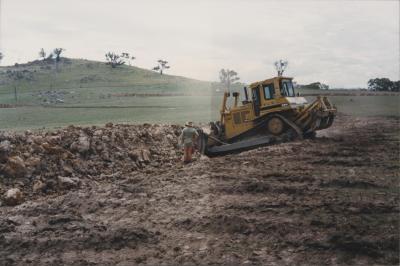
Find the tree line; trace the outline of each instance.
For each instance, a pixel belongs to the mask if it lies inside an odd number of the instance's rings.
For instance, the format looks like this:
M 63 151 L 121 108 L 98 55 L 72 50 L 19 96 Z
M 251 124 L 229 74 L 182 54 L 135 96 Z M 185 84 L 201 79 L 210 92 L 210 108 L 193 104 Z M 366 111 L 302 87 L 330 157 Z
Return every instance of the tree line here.
M 105 54 L 106 64 L 111 66 L 111 68 L 115 68 L 122 65 L 128 63 L 130 66 L 132 61 L 136 59 L 136 57 L 131 55 L 127 52 L 123 52 L 120 54 L 110 51 Z M 230 91 L 232 85 L 238 82 L 239 78 L 238 74 L 236 71 L 229 69 L 221 69 L 219 73 L 219 78 L 222 85 L 229 91 Z M 58 70 L 58 64 L 61 59 L 61 54 L 66 50 L 63 48 L 55 48 L 49 54 L 42 47 L 39 52 L 39 57 L 44 61 L 56 61 L 56 70 Z M 163 75 L 164 71 L 170 68 L 168 61 L 161 59 L 159 59 L 156 66 L 151 69 Z M 274 63 L 278 76 L 282 76 L 284 71 L 288 65 L 288 61 L 279 60 Z M 5 57 L 0 51 L 0 61 Z
M 61 57 L 61 53 L 66 50 L 63 48 L 54 48 L 53 51 L 47 54 L 45 50 L 42 47 L 41 50 L 39 52 L 39 58 L 40 58 L 45 61 L 48 60 L 53 60 L 53 58 L 56 62 L 60 62 Z
M 378 91 L 392 91 L 399 92 L 400 90 L 400 80 L 398 81 L 391 81 L 390 79 L 386 78 L 377 78 L 373 79 L 370 79 L 368 82 L 368 88 L 369 90 Z
M 123 52 L 120 54 L 110 51 L 105 54 L 106 64 L 111 66 L 111 68 L 115 68 L 119 66 L 123 65 L 127 63 L 131 66 L 132 61 L 136 59 L 136 57 L 131 55 L 127 52 Z M 56 64 L 56 68 L 58 71 L 58 64 L 61 60 L 61 54 L 67 49 L 61 48 L 55 48 L 50 52 L 46 52 L 42 47 L 38 53 L 40 59 L 46 62 L 54 61 Z M 152 70 L 158 72 L 162 75 L 166 69 L 169 69 L 168 61 L 159 59 L 156 66 L 152 68 Z M 0 52 L 0 63 L 4 57 L 4 53 Z

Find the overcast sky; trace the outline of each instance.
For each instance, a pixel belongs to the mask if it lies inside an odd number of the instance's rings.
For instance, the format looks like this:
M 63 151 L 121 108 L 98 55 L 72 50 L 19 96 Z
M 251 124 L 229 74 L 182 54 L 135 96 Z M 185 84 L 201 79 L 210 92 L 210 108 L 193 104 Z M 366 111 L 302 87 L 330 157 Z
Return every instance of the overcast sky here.
M 107 51 L 128 52 L 137 57 L 133 65 L 145 68 L 153 67 L 157 59 L 169 60 L 171 67 L 167 73 L 205 80 L 217 80 L 219 68 L 230 68 L 239 72 L 242 82 L 251 82 L 275 76 L 273 62 L 280 58 L 289 60 L 287 75 L 294 76 L 299 83 L 324 82 L 333 87 L 365 87 L 368 79 L 376 77 L 386 77 L 399 80 L 399 1 L 248 1 L 222 0 L 183 1 L 83 0 L 2 0 L 0 48 L 5 55 L 2 65 L 20 63 L 38 58 L 38 51 L 42 47 L 49 51 L 56 46 L 66 48 L 65 57 L 84 58 L 104 61 L 104 55 Z

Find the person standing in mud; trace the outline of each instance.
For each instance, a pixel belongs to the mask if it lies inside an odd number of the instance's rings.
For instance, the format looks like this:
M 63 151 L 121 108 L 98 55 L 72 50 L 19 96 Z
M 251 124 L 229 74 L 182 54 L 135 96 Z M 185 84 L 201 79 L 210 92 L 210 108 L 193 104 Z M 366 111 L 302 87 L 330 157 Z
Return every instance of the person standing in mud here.
M 192 161 L 192 157 L 194 150 L 194 145 L 196 140 L 199 135 L 196 129 L 192 127 L 194 126 L 192 122 L 187 122 L 180 136 L 180 141 L 183 146 L 184 151 L 183 162 L 185 163 L 189 163 Z

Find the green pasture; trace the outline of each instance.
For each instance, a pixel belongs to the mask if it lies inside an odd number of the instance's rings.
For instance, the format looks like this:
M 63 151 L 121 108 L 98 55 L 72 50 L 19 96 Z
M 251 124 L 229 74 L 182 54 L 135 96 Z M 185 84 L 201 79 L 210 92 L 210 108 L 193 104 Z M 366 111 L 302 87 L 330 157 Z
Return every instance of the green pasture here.
M 121 123 L 183 123 L 189 120 L 197 122 L 208 122 L 218 119 L 219 107 L 221 100 L 221 96 L 170 96 L 168 97 L 127 97 L 101 102 L 101 107 L 96 108 L 100 103 L 91 102 L 81 108 L 78 104 L 66 106 L 61 105 L 56 107 L 31 106 L 11 108 L 4 108 L 0 109 L 0 129 L 18 129 L 16 130 L 43 128 L 52 128 L 66 126 L 71 124 L 78 125 L 100 125 L 108 122 Z M 330 99 L 338 108 L 339 112 L 356 116 L 399 116 L 399 103 L 400 97 L 392 96 L 331 96 Z

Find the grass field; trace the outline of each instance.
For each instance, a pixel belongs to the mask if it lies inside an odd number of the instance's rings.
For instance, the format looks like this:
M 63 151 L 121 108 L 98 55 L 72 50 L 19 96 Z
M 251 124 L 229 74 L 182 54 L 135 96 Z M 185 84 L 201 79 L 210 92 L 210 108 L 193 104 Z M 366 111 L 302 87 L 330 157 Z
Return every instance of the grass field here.
M 85 60 L 71 59 L 65 59 L 59 66 L 59 71 L 55 71 L 55 65 L 37 61 L 24 65 L 9 67 L 0 67 L 0 104 L 17 104 L 16 108 L 0 108 L 0 130 L 11 129 L 17 130 L 62 127 L 70 124 L 81 125 L 103 124 L 107 122 L 130 123 L 182 123 L 188 120 L 199 122 L 208 122 L 218 119 L 219 109 L 221 102 L 221 94 L 212 93 L 220 86 L 216 83 L 195 80 L 177 76 L 163 75 L 144 69 L 128 66 L 112 69 L 103 63 Z M 356 116 L 399 116 L 399 94 L 394 95 L 358 96 L 356 91 L 354 95 L 344 96 L 341 90 L 338 96 L 328 96 L 341 112 Z M 117 97 L 118 94 L 131 94 L 133 93 L 164 93 L 175 94 L 181 96 L 141 97 Z M 299 90 L 304 95 L 317 93 L 313 90 Z M 13 75 L 15 71 L 22 73 L 18 80 Z M 53 103 L 54 98 L 62 98 L 62 103 Z M 315 96 L 305 96 L 310 101 L 314 100 Z M 332 91 L 316 91 L 320 93 L 332 93 Z M 15 99 L 15 86 L 17 90 L 17 99 Z M 236 89 L 243 86 L 239 84 Z
M 219 96 L 214 97 L 208 96 L 173 96 L 169 97 L 131 97 L 121 98 L 103 103 L 101 103 L 116 107 L 112 108 L 65 108 L 61 106 L 54 108 L 50 107 L 32 106 L 0 109 L 0 121 L 1 129 L 11 129 L 50 128 L 59 127 L 74 124 L 86 125 L 97 124 L 103 124 L 107 122 L 130 123 L 183 123 L 188 120 L 199 122 L 207 122 L 218 119 L 218 108 L 221 101 Z M 333 96 L 329 98 L 337 107 L 340 112 L 356 116 L 399 116 L 399 103 L 400 97 L 386 96 Z M 315 97 L 306 97 L 310 100 Z M 91 106 L 96 107 L 95 102 Z
M 71 124 L 79 124 L 83 125 L 96 124 L 103 124 L 107 122 L 116 122 L 121 123 L 125 122 L 134 123 L 182 123 L 187 120 L 200 121 L 207 121 L 211 118 L 210 101 L 210 97 L 205 96 L 189 97 L 181 96 L 183 97 L 160 97 L 138 98 L 132 99 L 127 107 L 128 101 L 122 101 L 119 107 L 111 108 L 67 108 L 29 107 L 5 108 L 0 111 L 0 124 L 3 129 L 21 129 L 64 126 Z M 140 107 L 130 107 L 133 105 L 140 105 Z M 116 106 L 117 102 L 112 103 Z

